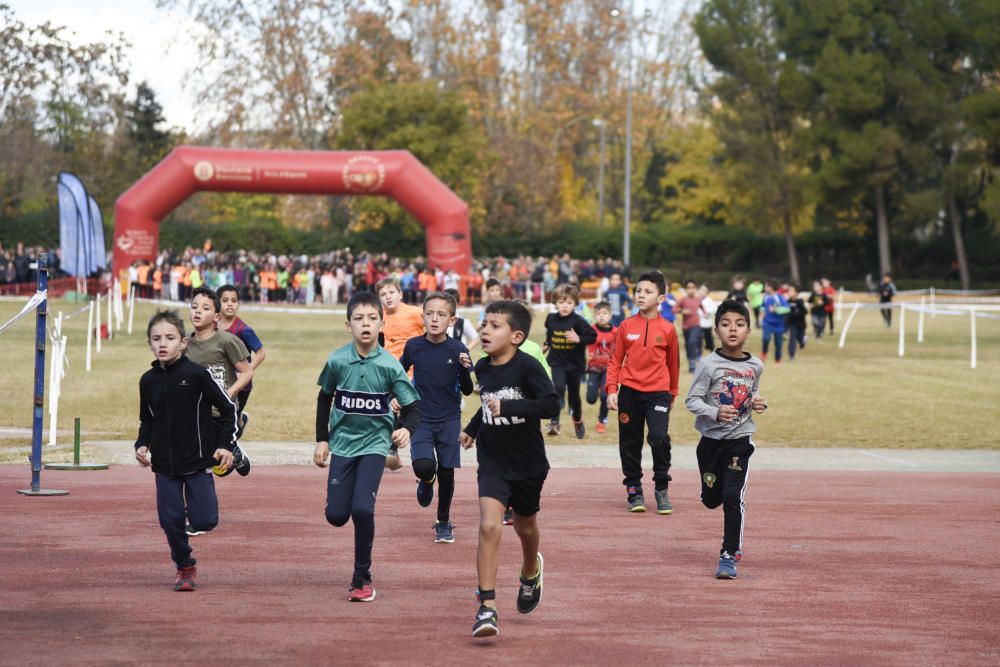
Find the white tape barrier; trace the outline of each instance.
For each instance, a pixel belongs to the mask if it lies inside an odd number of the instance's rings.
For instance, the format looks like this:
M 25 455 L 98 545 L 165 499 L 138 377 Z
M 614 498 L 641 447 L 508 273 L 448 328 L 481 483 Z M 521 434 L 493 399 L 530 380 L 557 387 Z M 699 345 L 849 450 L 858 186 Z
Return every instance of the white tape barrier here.
M 37 291 L 28 301 L 18 313 L 6 322 L 0 326 L 0 333 L 1 333 L 21 318 L 35 309 L 47 298 L 47 291 Z
M 96 339 L 96 343 L 95 347 L 97 353 L 101 353 L 102 349 L 101 322 L 101 295 L 99 291 L 96 296 L 95 321 L 95 328 L 94 328 Z

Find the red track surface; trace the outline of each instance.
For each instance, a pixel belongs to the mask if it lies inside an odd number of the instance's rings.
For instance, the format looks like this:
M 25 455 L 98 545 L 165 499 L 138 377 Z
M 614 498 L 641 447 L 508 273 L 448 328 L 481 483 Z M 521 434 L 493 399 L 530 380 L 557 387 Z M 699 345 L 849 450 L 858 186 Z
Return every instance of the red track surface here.
M 0 664 L 179 663 L 394 664 L 679 664 L 702 663 L 884 664 L 999 664 L 1000 655 L 1000 475 L 754 472 L 747 498 L 746 555 L 736 582 L 713 579 L 722 525 L 722 512 L 705 510 L 697 500 L 697 474 L 678 470 L 672 489 L 675 515 L 627 515 L 618 472 L 606 470 L 553 470 L 545 488 L 540 519 L 546 566 L 544 601 L 531 616 L 519 616 L 514 607 L 519 551 L 513 529 L 505 530 L 498 591 L 501 635 L 489 643 L 471 639 L 477 512 L 474 469 L 459 470 L 455 508 L 456 544 L 432 543 L 433 512 L 415 504 L 411 474 L 387 473 L 378 502 L 374 576 L 379 599 L 369 604 L 346 602 L 354 542 L 351 527 L 333 529 L 323 518 L 325 471 L 302 467 L 257 467 L 250 477 L 220 480 L 222 520 L 217 531 L 196 539 L 200 589 L 193 594 L 172 592 L 173 568 L 155 515 L 153 478 L 150 472 L 125 466 L 102 472 L 44 472 L 43 487 L 71 489 L 67 498 L 31 498 L 15 494 L 30 478 L 26 467 L 0 466 Z

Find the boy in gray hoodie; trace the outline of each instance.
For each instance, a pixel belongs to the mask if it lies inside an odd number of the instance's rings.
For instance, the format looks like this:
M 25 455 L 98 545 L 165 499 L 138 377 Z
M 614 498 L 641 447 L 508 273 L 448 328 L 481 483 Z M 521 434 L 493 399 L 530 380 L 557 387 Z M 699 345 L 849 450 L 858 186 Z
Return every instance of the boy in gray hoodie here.
M 749 460 L 754 451 L 752 436 L 756 428 L 750 411 L 761 413 L 767 408 L 767 403 L 758 393 L 760 380 L 764 367 L 761 361 L 742 349 L 750 332 L 749 310 L 736 300 L 725 300 L 715 313 L 715 327 L 721 347 L 702 359 L 696 371 L 684 405 L 696 416 L 695 427 L 702 435 L 696 450 L 701 478 L 701 500 L 710 509 L 724 506 L 724 535 L 716 577 L 720 579 L 736 578 L 736 563 L 741 557 L 746 490 Z

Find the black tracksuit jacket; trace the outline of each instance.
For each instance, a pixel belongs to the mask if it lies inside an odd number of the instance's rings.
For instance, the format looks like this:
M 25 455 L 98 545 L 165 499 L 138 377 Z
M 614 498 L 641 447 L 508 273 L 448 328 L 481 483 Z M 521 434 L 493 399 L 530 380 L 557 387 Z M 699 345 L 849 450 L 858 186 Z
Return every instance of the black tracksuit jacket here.
M 235 443 L 236 425 L 236 405 L 214 380 L 209 370 L 183 356 L 165 368 L 157 361 L 152 362 L 152 368 L 144 373 L 140 380 L 140 426 L 135 448 L 146 446 L 150 448 L 153 471 L 165 475 L 185 475 L 204 470 L 215 465 L 214 452 L 220 448 L 232 451 Z M 220 417 L 212 417 L 213 406 L 218 410 Z

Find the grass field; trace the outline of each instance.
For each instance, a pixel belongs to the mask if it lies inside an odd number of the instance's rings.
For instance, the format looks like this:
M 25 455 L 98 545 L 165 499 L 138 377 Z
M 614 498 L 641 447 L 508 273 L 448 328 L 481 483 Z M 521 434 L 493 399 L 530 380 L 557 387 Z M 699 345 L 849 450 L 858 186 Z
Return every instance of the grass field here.
M 1000 373 L 1000 319 L 978 320 L 978 369 L 969 368 L 969 322 L 967 317 L 927 316 L 925 342 L 916 344 L 916 316 L 909 314 L 906 358 L 897 357 L 898 329 L 886 330 L 877 311 L 861 310 L 853 323 L 844 349 L 837 349 L 837 338 L 811 339 L 794 363 L 767 364 L 761 390 L 772 408 L 758 420 L 758 442 L 766 446 L 1000 449 L 1000 423 L 997 419 L 1000 387 L 995 379 Z M 249 441 L 313 441 L 316 380 L 329 351 L 348 342 L 343 315 L 254 312 L 244 314 L 264 341 L 269 356 L 254 381 L 254 391 L 247 409 L 254 417 L 245 437 Z M 82 417 L 84 439 L 133 439 L 138 425 L 138 380 L 153 358 L 145 342 L 145 322 L 156 308 L 147 304 L 137 304 L 134 335 L 117 337 L 93 356 L 93 370 L 88 374 L 84 368 L 86 311 L 64 322 L 70 367 L 64 380 L 58 427 L 71 433 L 74 416 Z M 34 316 L 28 316 L 0 335 L 3 390 L 0 394 L 0 427 L 31 428 L 32 407 Z M 670 431 L 675 442 L 696 443 L 693 418 L 680 404 L 672 413 Z M 589 443 L 617 443 L 617 430 L 612 423 L 609 433 L 599 437 L 593 430 L 598 407 L 584 404 Z M 0 440 L 0 461 L 23 461 L 27 437 Z M 0 323 L 20 310 L 22 302 L 4 301 L 0 303 Z M 50 324 L 58 311 L 70 314 L 78 305 L 56 301 L 50 304 Z M 61 437 L 58 456 L 46 451 L 46 460 L 65 459 L 72 437 Z M 682 352 L 681 402 L 690 382 Z M 749 350 L 760 353 L 759 331 L 751 334 Z M 566 434 L 548 440 L 554 445 L 578 442 Z M 478 407 L 475 394 L 466 404 L 466 418 Z M 531 338 L 541 340 L 541 323 L 537 321 Z M 572 432 L 568 416 L 563 417 L 563 433 Z

